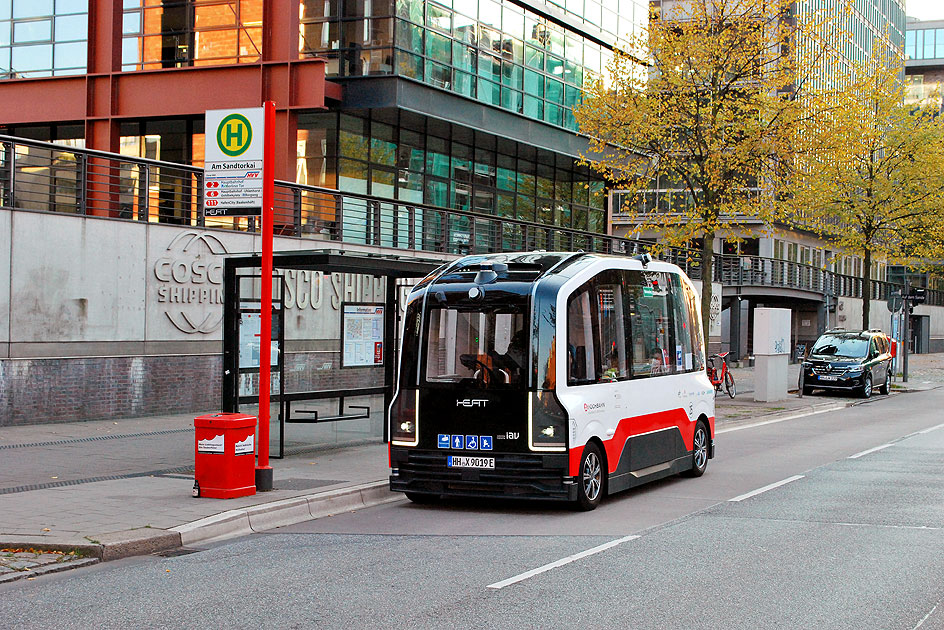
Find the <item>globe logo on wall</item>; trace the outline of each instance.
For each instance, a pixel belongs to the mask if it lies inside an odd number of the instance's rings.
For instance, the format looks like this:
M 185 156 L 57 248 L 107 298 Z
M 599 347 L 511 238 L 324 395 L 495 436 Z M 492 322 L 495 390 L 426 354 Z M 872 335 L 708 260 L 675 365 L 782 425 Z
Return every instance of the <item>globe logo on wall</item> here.
M 154 274 L 157 280 L 157 301 L 169 321 L 181 332 L 189 334 L 208 334 L 217 331 L 222 324 L 223 284 L 223 265 L 221 256 L 227 253 L 226 247 L 216 236 L 207 232 L 187 231 L 174 238 L 162 256 L 154 264 Z
M 720 295 L 716 293 L 713 293 L 710 300 L 709 317 L 712 322 L 717 321 L 721 313 L 722 309 L 722 299 Z

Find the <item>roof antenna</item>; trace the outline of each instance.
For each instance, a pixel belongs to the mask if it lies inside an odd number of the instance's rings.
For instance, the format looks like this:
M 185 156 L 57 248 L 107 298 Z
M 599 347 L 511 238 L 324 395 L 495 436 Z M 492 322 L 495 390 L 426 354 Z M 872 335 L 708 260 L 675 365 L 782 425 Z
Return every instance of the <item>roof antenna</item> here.
M 646 268 L 648 264 L 653 260 L 650 254 L 645 252 L 632 257 L 633 260 L 637 260 L 641 262 L 643 268 Z

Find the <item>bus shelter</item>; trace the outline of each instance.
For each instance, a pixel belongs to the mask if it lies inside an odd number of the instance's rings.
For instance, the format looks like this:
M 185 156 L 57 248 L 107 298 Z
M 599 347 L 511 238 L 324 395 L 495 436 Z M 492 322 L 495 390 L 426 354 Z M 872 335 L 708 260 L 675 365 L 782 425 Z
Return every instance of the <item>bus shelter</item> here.
M 330 443 L 324 427 L 345 421 L 344 426 L 362 428 L 347 432 L 357 438 L 382 435 L 386 441 L 388 429 L 385 415 L 393 396 L 401 310 L 410 287 L 446 261 L 339 251 L 314 250 L 273 253 L 271 368 L 271 435 L 278 431 L 278 449 L 270 442 L 270 457 L 281 458 L 285 455 L 287 429 L 292 443 L 301 447 Z M 227 412 L 248 411 L 259 402 L 259 371 L 261 307 L 261 255 L 231 255 L 224 259 L 224 296 L 222 388 L 222 410 Z M 377 401 L 382 394 L 383 411 L 350 401 Z M 344 431 L 333 428 L 335 436 Z

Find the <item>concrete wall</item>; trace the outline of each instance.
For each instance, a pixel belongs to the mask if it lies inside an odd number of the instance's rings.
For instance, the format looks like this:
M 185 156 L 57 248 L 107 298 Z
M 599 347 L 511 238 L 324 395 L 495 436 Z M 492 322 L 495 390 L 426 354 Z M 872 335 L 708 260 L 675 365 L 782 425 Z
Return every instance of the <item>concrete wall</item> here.
M 227 254 L 261 251 L 259 235 L 63 214 L 0 209 L 0 426 L 79 419 L 103 419 L 219 408 L 221 375 L 222 259 Z M 286 391 L 382 385 L 382 368 L 337 369 L 340 364 L 340 305 L 342 301 L 384 302 L 383 279 L 349 274 L 325 275 L 313 272 L 291 272 L 286 297 Z M 278 237 L 274 250 L 339 249 L 338 243 Z M 378 248 L 344 244 L 344 250 L 378 252 Z

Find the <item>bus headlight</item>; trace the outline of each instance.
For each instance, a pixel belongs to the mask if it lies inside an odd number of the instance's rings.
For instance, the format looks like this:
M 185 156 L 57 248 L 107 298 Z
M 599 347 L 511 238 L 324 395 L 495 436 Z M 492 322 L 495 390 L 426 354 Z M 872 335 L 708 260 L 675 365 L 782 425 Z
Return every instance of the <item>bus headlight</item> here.
M 391 430 L 391 443 L 400 446 L 416 446 L 418 442 L 418 429 L 417 425 L 419 390 L 401 390 L 397 395 L 390 408 Z
M 566 451 L 566 441 L 567 415 L 552 392 L 546 391 L 532 393 L 529 398 L 528 420 L 529 424 L 529 445 L 532 451 Z

